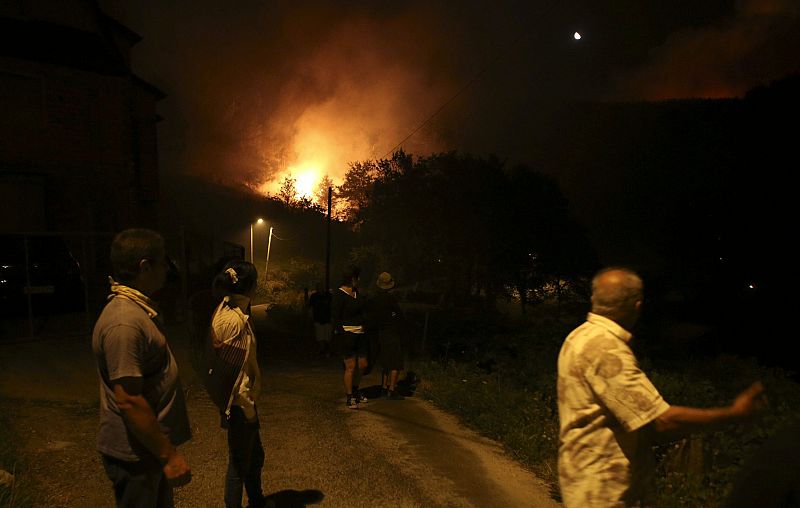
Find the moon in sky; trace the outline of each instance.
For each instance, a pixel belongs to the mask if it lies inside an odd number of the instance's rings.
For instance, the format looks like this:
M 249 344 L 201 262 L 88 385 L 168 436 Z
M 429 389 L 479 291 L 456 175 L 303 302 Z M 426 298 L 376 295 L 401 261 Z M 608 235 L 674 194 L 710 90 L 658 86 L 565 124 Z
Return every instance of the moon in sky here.
M 582 37 L 580 33 L 576 31 L 573 36 L 575 40 L 580 40 Z

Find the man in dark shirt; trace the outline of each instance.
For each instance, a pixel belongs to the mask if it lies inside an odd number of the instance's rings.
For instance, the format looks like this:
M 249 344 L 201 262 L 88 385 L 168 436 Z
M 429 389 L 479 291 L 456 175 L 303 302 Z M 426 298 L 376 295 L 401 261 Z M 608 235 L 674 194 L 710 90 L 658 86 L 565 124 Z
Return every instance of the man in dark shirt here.
M 800 508 L 800 418 L 796 418 L 788 424 L 779 429 L 777 433 L 765 442 L 744 464 L 733 484 L 732 490 L 724 506 L 728 508 L 743 508 L 757 506 L 761 508 Z
M 366 398 L 358 390 L 358 379 L 367 367 L 368 343 L 364 328 L 364 297 L 359 294 L 358 285 L 360 270 L 356 267 L 351 267 L 343 274 L 341 286 L 332 294 L 332 323 L 338 349 L 343 359 L 345 369 L 343 378 L 346 395 L 346 405 L 352 409 L 358 409 L 360 402 L 366 402 Z
M 326 357 L 330 357 L 330 344 L 332 336 L 331 311 L 331 301 L 332 297 L 330 291 L 323 289 L 321 284 L 317 284 L 315 292 L 310 296 L 309 300 L 315 332 L 315 337 L 319 347 L 319 354 Z
M 378 290 L 367 306 L 368 323 L 373 333 L 377 334 L 379 347 L 378 362 L 382 367 L 382 395 L 386 398 L 392 400 L 401 400 L 405 398 L 396 391 L 399 371 L 403 370 L 403 352 L 402 313 L 396 297 L 391 291 L 395 285 L 395 281 L 388 272 L 382 272 L 378 277 L 376 284 Z

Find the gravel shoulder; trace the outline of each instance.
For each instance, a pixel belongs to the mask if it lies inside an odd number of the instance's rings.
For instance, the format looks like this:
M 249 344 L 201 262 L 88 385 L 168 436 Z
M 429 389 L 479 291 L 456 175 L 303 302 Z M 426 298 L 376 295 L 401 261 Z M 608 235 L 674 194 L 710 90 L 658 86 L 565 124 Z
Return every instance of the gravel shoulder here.
M 357 411 L 345 409 L 341 385 L 341 368 L 336 360 L 267 360 L 263 362 L 264 388 L 259 402 L 266 459 L 263 475 L 264 490 L 281 506 L 372 507 L 382 505 L 417 507 L 558 506 L 547 496 L 547 490 L 534 475 L 506 456 L 497 444 L 462 427 L 453 417 L 416 398 L 400 401 L 372 400 Z M 9 413 L 27 469 L 18 473 L 32 476 L 40 488 L 41 506 L 87 507 L 113 506 L 111 489 L 94 448 L 97 420 L 97 383 L 88 337 L 69 340 L 0 345 L 0 409 Z M 193 482 L 176 490 L 177 507 L 221 507 L 227 456 L 225 431 L 219 427 L 219 415 L 191 373 L 188 348 L 178 338 L 173 345 L 185 385 L 193 439 L 182 448 L 193 470 Z M 379 383 L 375 373 L 362 379 L 362 388 Z

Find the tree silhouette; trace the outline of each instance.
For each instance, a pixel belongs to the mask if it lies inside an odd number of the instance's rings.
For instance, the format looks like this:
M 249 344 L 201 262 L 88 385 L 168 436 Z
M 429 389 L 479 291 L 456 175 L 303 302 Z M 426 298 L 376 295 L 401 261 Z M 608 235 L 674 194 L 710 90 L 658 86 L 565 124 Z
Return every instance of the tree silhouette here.
M 315 191 L 314 196 L 314 203 L 323 209 L 323 210 L 327 210 L 328 202 L 328 189 L 334 187 L 334 183 L 330 176 L 326 174 L 322 178 L 319 183 Z
M 373 161 L 359 161 L 350 164 L 350 168 L 347 172 L 343 184 L 337 188 L 337 196 L 343 201 L 344 213 L 346 220 L 357 223 L 358 219 L 359 210 L 367 206 L 372 185 L 378 173 L 378 169 L 377 164 Z
M 285 204 L 291 206 L 297 199 L 296 180 L 291 173 L 285 176 L 278 192 L 278 198 Z
M 569 216 L 567 204 L 554 181 L 523 166 L 509 172 L 497 157 L 481 158 L 451 152 L 414 159 L 403 153 L 394 154 L 393 159 L 352 163 L 341 192 L 347 198 L 348 218 L 363 232 L 363 240 L 373 254 L 379 252 L 404 280 L 434 281 L 454 299 L 483 301 L 492 304 L 497 295 L 514 288 L 524 298 L 531 286 L 549 277 L 575 276 L 593 267 L 591 251 L 581 231 Z

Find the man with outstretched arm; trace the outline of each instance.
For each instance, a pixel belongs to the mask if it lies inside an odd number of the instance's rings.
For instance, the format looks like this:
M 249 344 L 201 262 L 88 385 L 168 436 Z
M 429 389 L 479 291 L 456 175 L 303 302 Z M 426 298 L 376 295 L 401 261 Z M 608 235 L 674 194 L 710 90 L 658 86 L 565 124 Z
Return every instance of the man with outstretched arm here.
M 150 298 L 165 284 L 168 268 L 163 238 L 156 232 L 145 229 L 129 229 L 118 234 L 111 244 L 111 262 L 114 273 L 111 283 L 111 295 L 94 328 L 92 344 L 98 370 L 100 389 L 100 422 L 97 444 L 105 470 L 112 483 L 117 507 L 173 507 L 172 488 L 190 481 L 190 469 L 186 460 L 176 447 L 190 439 L 190 432 L 185 403 L 177 366 L 164 334 L 162 317 L 155 302 Z
M 759 381 L 740 393 L 730 406 L 704 409 L 668 405 L 641 369 L 629 345 L 632 338 L 631 330 L 639 317 L 643 301 L 643 283 L 635 272 L 622 268 L 609 268 L 597 273 L 592 282 L 592 310 L 583 324 L 571 332 L 562 345 L 558 360 L 557 396 L 560 422 L 559 481 L 565 507 L 616 507 L 653 505 L 655 462 L 652 450 L 653 441 L 674 439 L 697 431 L 714 429 L 726 424 L 744 421 L 764 408 L 763 387 Z

